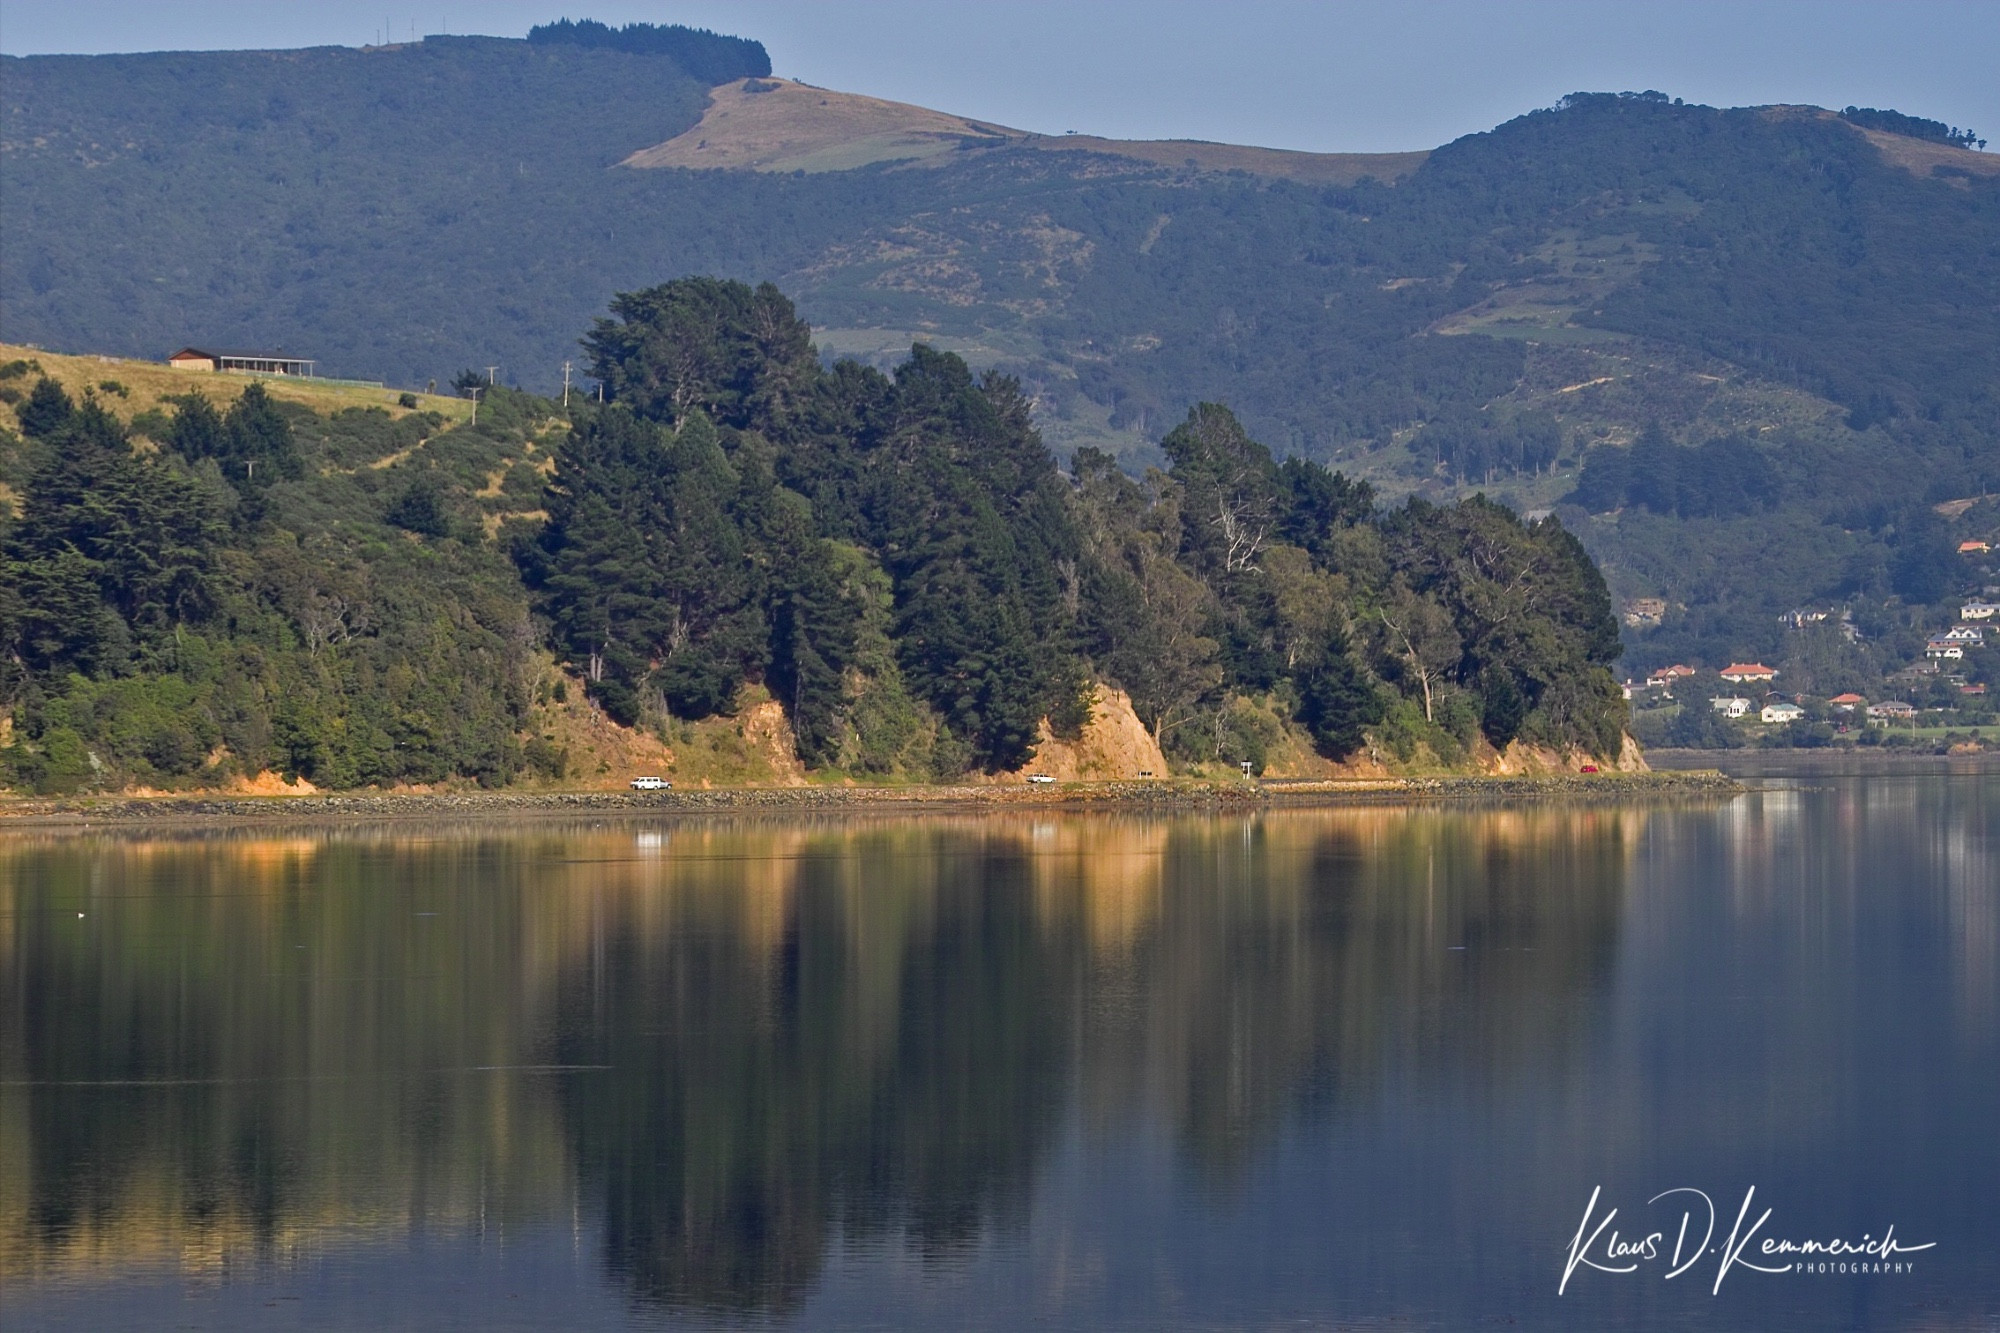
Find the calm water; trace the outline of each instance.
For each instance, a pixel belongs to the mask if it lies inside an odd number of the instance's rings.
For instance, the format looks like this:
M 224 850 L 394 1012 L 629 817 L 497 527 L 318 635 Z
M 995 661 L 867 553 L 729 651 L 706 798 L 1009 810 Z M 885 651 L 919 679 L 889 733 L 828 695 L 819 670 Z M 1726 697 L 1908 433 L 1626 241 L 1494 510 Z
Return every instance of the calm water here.
M 1829 778 L 1693 808 L 1313 811 L 1224 818 L 1035 817 L 393 829 L 232 836 L 0 838 L 0 1319 L 9 1330 L 51 1327 L 1399 1327 L 1986 1329 L 2000 1326 L 2000 777 Z M 1753 1187 L 1752 1239 L 1880 1239 L 1893 1224 L 1903 1273 L 1724 1271 L 1719 1250 Z M 1595 1190 L 1593 1224 L 1620 1210 L 1587 1254 L 1662 1233 L 1635 1273 L 1564 1268 Z M 1700 1260 L 1666 1281 L 1676 1240 Z

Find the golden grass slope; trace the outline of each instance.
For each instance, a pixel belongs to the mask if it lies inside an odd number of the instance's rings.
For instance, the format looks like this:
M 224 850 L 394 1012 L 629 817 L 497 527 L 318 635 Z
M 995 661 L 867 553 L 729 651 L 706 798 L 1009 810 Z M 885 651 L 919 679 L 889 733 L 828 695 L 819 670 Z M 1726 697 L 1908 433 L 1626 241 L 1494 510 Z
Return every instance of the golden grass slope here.
M 822 172 L 848 170 L 881 162 L 937 165 L 954 152 L 1008 147 L 1120 157 L 1159 166 L 1215 172 L 1242 171 L 1261 176 L 1327 184 L 1350 184 L 1368 175 L 1389 182 L 1412 172 L 1428 155 L 1424 152 L 1381 154 L 1319 154 L 1185 140 L 1129 141 L 1082 135 L 1045 136 L 898 102 L 822 89 L 791 80 L 745 79 L 716 87 L 701 122 L 683 134 L 629 156 L 622 165 L 633 168 L 678 168 Z
M 1762 108 L 1762 114 L 1774 120 L 1792 119 L 1837 120 L 1868 140 L 1890 164 L 1923 178 L 1939 176 L 1946 180 L 1974 175 L 2000 175 L 2000 153 L 1986 153 L 1939 142 L 1885 132 L 1852 124 L 1832 111 L 1812 106 L 1781 105 Z
M 25 359 L 79 400 L 88 390 L 123 423 L 171 396 L 199 392 L 223 408 L 234 401 L 250 383 L 262 381 L 271 397 L 299 403 L 325 415 L 351 408 L 380 408 L 397 418 L 413 410 L 435 411 L 453 424 L 470 417 L 471 401 L 449 396 L 418 394 L 418 409 L 398 407 L 399 390 L 290 377 L 174 370 L 164 363 L 87 355 L 69 355 L 0 342 L 0 364 Z M 24 392 L 32 387 L 38 375 L 31 373 L 7 382 Z M 1 409 L 0 424 L 16 425 L 12 409 Z M 101 387 L 108 381 L 123 387 L 123 393 Z
M 1024 137 L 1023 132 L 901 103 L 826 90 L 785 79 L 745 79 L 716 87 L 701 122 L 678 137 L 630 155 L 622 165 L 637 168 L 687 167 L 775 172 L 845 170 L 882 161 L 922 159 L 957 150 L 967 142 L 995 145 Z

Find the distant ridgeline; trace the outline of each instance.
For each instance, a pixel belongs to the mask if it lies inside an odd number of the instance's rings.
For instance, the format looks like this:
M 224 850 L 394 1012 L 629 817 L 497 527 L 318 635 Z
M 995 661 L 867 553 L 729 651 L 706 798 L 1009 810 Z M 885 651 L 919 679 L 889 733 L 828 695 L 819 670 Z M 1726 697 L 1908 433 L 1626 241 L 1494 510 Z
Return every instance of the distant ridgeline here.
M 2000 492 L 2000 159 L 1967 130 L 1891 111 L 1687 106 L 1662 94 L 1578 94 L 1407 162 L 1328 179 L 1035 147 L 1027 138 L 967 133 L 915 165 L 855 152 L 853 168 L 782 172 L 629 166 L 645 150 L 682 139 L 684 163 L 755 118 L 710 121 L 716 83 L 770 70 L 757 43 L 678 28 L 561 22 L 523 41 L 456 37 L 381 49 L 0 58 L 0 301 L 10 339 L 150 358 L 198 339 L 301 350 L 329 372 L 416 386 L 472 363 L 547 392 L 603 294 L 699 273 L 777 283 L 795 296 L 821 350 L 889 369 L 918 338 L 1019 379 L 1057 456 L 1094 446 L 1135 472 L 1166 459 L 1162 440 L 1196 403 L 1228 401 L 1274 453 L 1336 466 L 1385 493 L 1445 501 L 1480 490 L 1526 513 L 1557 512 L 1600 561 L 1619 601 L 1661 599 L 1665 617 L 1629 634 L 1627 668 L 1782 657 L 1793 643 L 1779 616 L 1813 602 L 1854 606 L 1885 634 L 1942 613 L 1935 579 L 1899 578 L 1935 540 L 1990 536 L 1976 508 L 1933 530 L 1935 504 Z M 832 94 L 764 101 L 835 120 Z
M 17 515 L 0 528 L 0 702 L 12 721 L 0 771 L 35 791 L 218 783 L 270 768 L 327 786 L 562 776 L 572 764 L 553 732 L 566 684 L 547 664 L 552 652 L 611 717 L 675 743 L 682 725 L 775 698 L 806 764 L 858 776 L 939 778 L 1016 769 L 1033 758 L 1042 725 L 1071 738 L 1088 722 L 1095 680 L 1121 687 L 1177 764 L 1265 764 L 1279 754 L 1344 757 L 1371 743 L 1383 757 L 1453 765 L 1514 739 L 1616 754 L 1627 710 L 1608 669 L 1620 646 L 1604 583 L 1579 544 L 1553 520 L 1530 524 L 1485 500 L 1379 509 L 1369 488 L 1300 458 L 1278 464 L 1224 406 L 1198 404 L 1162 443 L 1170 468 L 1137 481 L 1088 448 L 1065 476 L 1035 431 L 1020 383 L 919 344 L 892 376 L 849 360 L 822 366 L 806 326 L 774 287 L 689 278 L 620 296 L 585 341 L 610 401 L 561 404 L 497 386 L 482 400 L 478 423 L 447 430 L 436 414 L 355 409 L 325 419 L 250 388 L 224 410 L 188 395 L 122 422 L 95 392 L 78 401 L 21 361 L 0 368 L 21 434 L 0 429 L 0 478 L 18 493 Z
M 669 56 L 690 74 L 710 86 L 742 78 L 770 76 L 773 68 L 763 45 L 756 41 L 682 26 L 632 23 L 616 29 L 595 21 L 562 21 L 533 27 L 525 39 L 531 44 L 561 44 L 639 54 Z

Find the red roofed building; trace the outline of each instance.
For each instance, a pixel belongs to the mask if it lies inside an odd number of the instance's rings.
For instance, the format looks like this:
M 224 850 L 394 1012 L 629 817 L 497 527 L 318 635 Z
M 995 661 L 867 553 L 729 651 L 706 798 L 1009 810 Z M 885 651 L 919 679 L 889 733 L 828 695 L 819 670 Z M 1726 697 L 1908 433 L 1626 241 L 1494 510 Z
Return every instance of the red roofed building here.
M 1722 679 L 1736 683 L 1766 682 L 1776 679 L 1777 671 L 1761 664 L 1744 664 L 1736 663 L 1723 668 L 1719 673 Z
M 1866 704 L 1864 697 L 1852 692 L 1848 692 L 1833 697 L 1827 701 L 1830 705 L 1842 711 L 1853 712 L 1856 708 Z

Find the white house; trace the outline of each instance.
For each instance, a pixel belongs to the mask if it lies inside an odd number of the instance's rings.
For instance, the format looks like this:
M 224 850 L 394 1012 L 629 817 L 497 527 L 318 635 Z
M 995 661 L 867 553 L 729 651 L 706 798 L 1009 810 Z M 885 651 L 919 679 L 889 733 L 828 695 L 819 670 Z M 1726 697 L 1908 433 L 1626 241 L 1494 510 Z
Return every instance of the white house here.
M 1982 600 L 1976 600 L 1965 603 L 1961 608 L 1959 617 L 1964 621 L 1988 620 L 2000 613 L 2000 605 Z
M 1741 718 L 1748 714 L 1751 704 L 1749 699 L 1741 697 L 1712 697 L 1710 701 L 1712 708 L 1730 718 Z
M 1942 638 L 1933 638 L 1926 643 L 1926 656 L 1932 659 L 1947 660 L 1963 660 L 1965 653 L 1965 645 L 1959 641 Z
M 1897 701 L 1886 701 L 1871 705 L 1867 709 L 1867 715 L 1871 720 L 1886 722 L 1896 720 L 1910 720 L 1915 718 L 1916 708 L 1907 702 Z
M 1724 668 L 1718 673 L 1722 679 L 1738 684 L 1760 682 L 1768 682 L 1774 679 L 1778 673 L 1775 669 L 1756 663 L 1749 664 L 1733 663 Z
M 1962 643 L 1971 646 L 1983 646 L 1983 628 L 1967 625 L 1958 625 L 1937 636 L 1942 641 Z
M 1785 702 L 1766 704 L 1761 713 L 1761 720 L 1766 723 L 1788 723 L 1796 721 L 1804 716 L 1804 709 L 1797 704 Z

